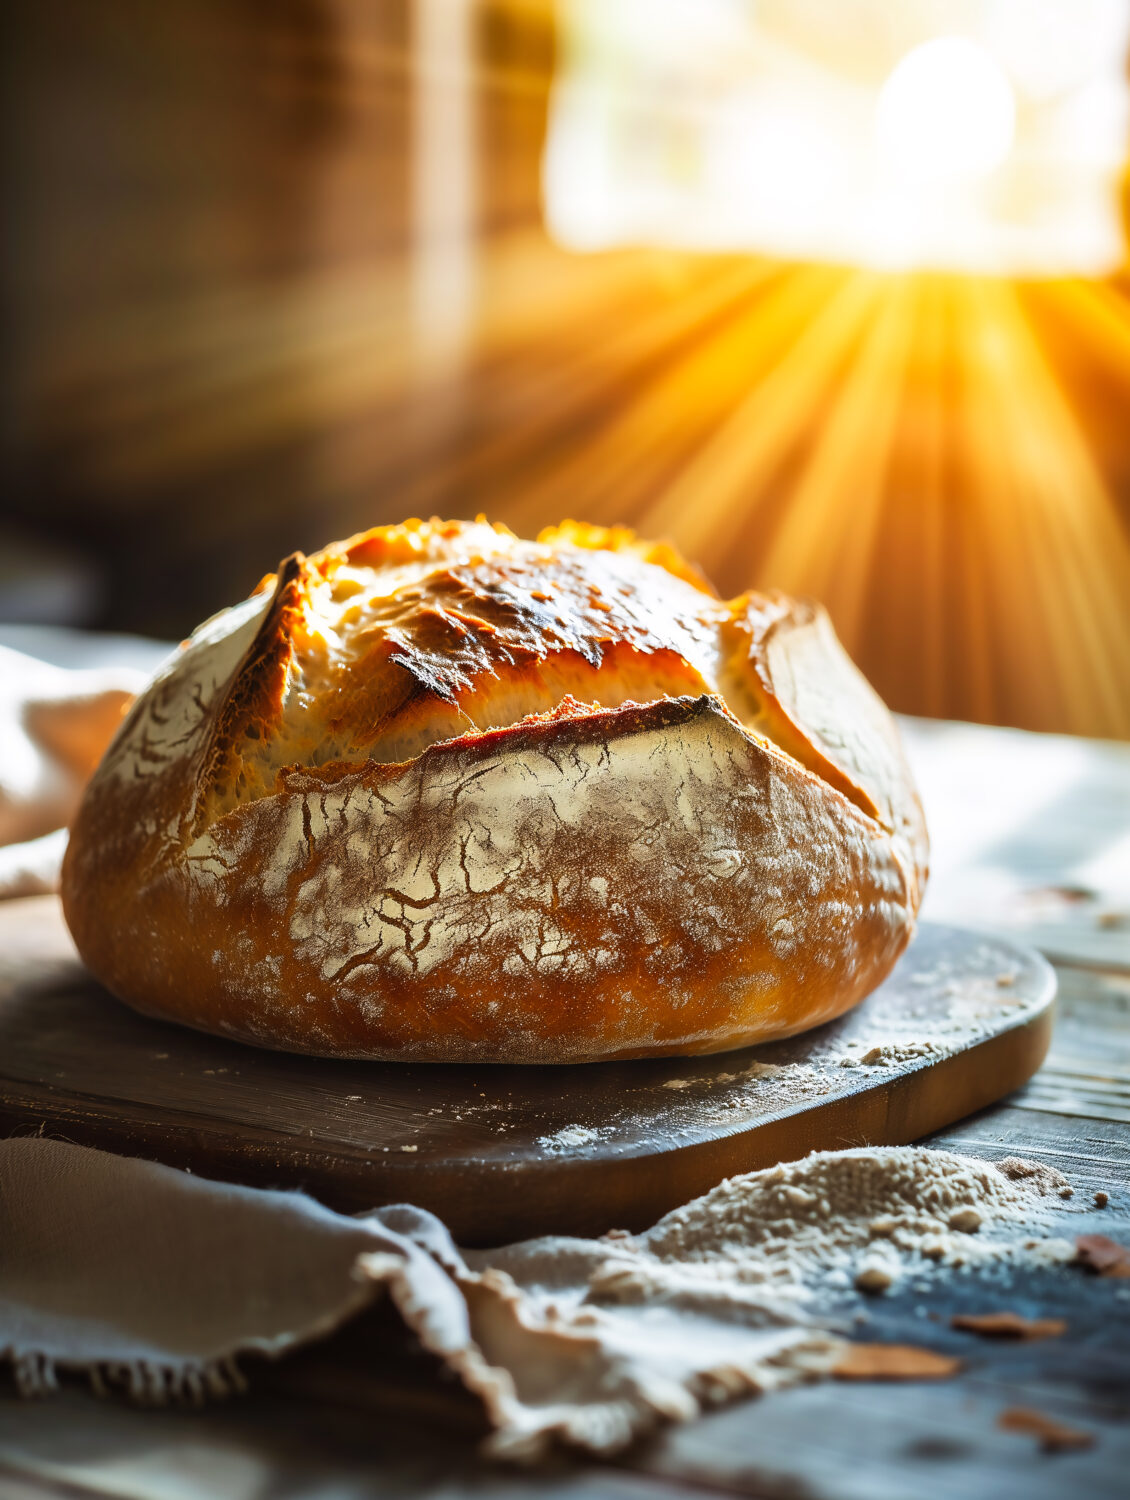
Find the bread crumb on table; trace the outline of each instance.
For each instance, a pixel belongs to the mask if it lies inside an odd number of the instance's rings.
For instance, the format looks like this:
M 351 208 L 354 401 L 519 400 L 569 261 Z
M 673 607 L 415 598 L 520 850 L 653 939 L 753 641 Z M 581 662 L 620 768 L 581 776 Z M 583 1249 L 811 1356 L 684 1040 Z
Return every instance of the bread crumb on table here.
M 974 1233 L 980 1228 L 982 1221 L 982 1216 L 976 1208 L 970 1207 L 963 1207 L 951 1214 L 948 1220 L 948 1227 L 956 1231 L 964 1233 Z
M 1096 1439 L 1094 1433 L 1063 1424 L 1036 1410 L 1016 1407 L 1007 1409 L 999 1415 L 997 1425 L 1000 1429 L 1030 1436 L 1038 1440 L 1042 1451 L 1050 1453 L 1074 1449 L 1084 1449 L 1093 1446 Z
M 895 1278 L 891 1270 L 885 1265 L 872 1261 L 863 1263 L 855 1278 L 855 1285 L 858 1290 L 873 1294 L 884 1292 L 891 1287 Z
M 961 1368 L 963 1362 L 958 1358 L 914 1346 L 852 1343 L 831 1371 L 834 1377 L 843 1380 L 923 1380 L 952 1378 Z
M 956 1329 L 976 1334 L 982 1337 L 1012 1340 L 1035 1340 L 1060 1336 L 1068 1330 L 1066 1321 L 1058 1318 L 1028 1319 L 1010 1310 L 981 1314 L 955 1314 L 950 1319 L 950 1326 Z

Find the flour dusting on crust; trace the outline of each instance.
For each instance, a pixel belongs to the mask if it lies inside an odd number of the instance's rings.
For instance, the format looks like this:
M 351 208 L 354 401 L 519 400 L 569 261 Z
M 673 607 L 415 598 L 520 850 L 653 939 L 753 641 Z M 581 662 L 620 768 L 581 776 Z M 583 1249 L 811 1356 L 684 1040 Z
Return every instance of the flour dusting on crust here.
M 227 687 L 252 642 L 271 598 L 263 593 L 224 610 L 203 623 L 163 667 L 127 719 L 106 756 L 100 774 L 126 783 L 161 774 L 174 764 L 191 758 L 207 731 L 209 713 L 214 707 L 220 690 Z
M 256 902 L 258 926 L 278 923 L 290 961 L 336 987 L 339 1003 L 361 1006 L 369 1028 L 400 1025 L 396 985 L 428 980 L 411 1002 L 421 1025 L 470 1012 L 482 1023 L 499 1004 L 507 1017 L 505 1048 L 509 1060 L 537 1060 L 539 1048 L 530 1031 L 529 1004 L 559 1012 L 576 1058 L 636 1044 L 689 1047 L 750 1033 L 750 1005 L 762 1005 L 767 1029 L 774 1027 L 773 997 L 800 951 L 811 950 L 806 972 L 834 1015 L 857 980 L 864 944 L 896 953 L 905 935 L 906 875 L 898 863 L 875 861 L 877 830 L 845 802 L 836 821 L 818 827 L 785 764 L 746 740 L 710 700 L 641 711 L 627 732 L 607 733 L 595 717 L 578 722 L 590 732 L 561 747 L 547 725 L 519 743 L 439 746 L 410 765 L 326 783 L 296 774 L 286 783 L 290 797 L 263 800 L 214 825 L 185 851 L 189 878 L 218 906 Z M 255 1008 L 265 1029 L 285 1023 L 285 1003 L 262 974 Z M 837 921 L 840 888 L 849 883 L 865 903 L 863 924 Z M 597 983 L 611 1000 L 598 1014 L 599 1043 L 584 994 Z M 753 908 L 767 931 L 764 946 L 752 950 L 745 932 Z M 276 851 L 266 871 L 252 869 L 254 849 Z M 719 976 L 706 1003 L 695 994 L 711 971 Z M 834 937 L 817 944 L 813 934 L 830 926 Z

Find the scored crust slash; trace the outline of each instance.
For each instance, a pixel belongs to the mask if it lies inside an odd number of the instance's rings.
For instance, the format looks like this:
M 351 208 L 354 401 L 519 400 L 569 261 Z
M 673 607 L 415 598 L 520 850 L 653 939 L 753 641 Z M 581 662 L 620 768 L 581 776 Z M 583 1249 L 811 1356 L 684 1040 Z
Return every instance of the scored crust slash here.
M 725 602 L 670 547 L 639 541 L 630 532 L 565 523 L 529 543 L 483 521 L 385 526 L 282 565 L 250 598 L 201 625 L 138 701 L 90 784 L 71 837 L 63 878 L 64 911 L 84 961 L 117 995 L 142 1011 L 263 1045 L 316 1054 L 420 1061 L 546 1063 L 717 1051 L 788 1035 L 841 1015 L 886 977 L 911 936 L 927 873 L 925 825 L 891 716 L 842 649 L 823 610 L 778 594 L 749 593 Z

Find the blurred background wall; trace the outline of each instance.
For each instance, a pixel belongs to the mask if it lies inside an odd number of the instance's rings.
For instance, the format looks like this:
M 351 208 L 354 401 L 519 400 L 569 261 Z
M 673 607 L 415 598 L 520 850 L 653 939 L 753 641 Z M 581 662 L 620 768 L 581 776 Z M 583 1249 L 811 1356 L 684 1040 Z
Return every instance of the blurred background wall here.
M 11 0 L 5 15 L 0 614 L 176 636 L 249 589 L 283 554 L 409 514 L 488 515 L 527 533 L 567 515 L 670 536 L 728 592 L 770 584 L 824 598 L 850 651 L 894 707 L 909 712 L 1130 738 L 1130 289 L 1125 260 L 1126 50 L 1122 0 L 1025 0 L 1023 9 L 990 0 L 650 0 L 161 0 Z M 958 36 L 974 51 L 919 53 L 931 39 Z

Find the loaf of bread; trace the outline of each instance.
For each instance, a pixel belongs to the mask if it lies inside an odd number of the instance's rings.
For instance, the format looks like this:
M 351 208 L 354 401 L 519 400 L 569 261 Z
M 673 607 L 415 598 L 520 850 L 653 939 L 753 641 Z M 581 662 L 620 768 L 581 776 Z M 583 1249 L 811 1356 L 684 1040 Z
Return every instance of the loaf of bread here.
M 844 653 L 820 607 L 758 592 L 725 602 L 674 551 L 623 531 L 566 523 L 529 542 L 484 522 L 408 522 L 287 560 L 248 599 L 201 625 L 138 701 L 91 781 L 71 835 L 62 884 L 66 916 L 82 957 L 101 982 L 138 1010 L 253 1043 L 319 1055 L 421 1061 L 551 1063 L 716 1051 L 788 1035 L 839 1016 L 884 979 L 911 936 L 926 874 L 925 824 L 889 712 Z

